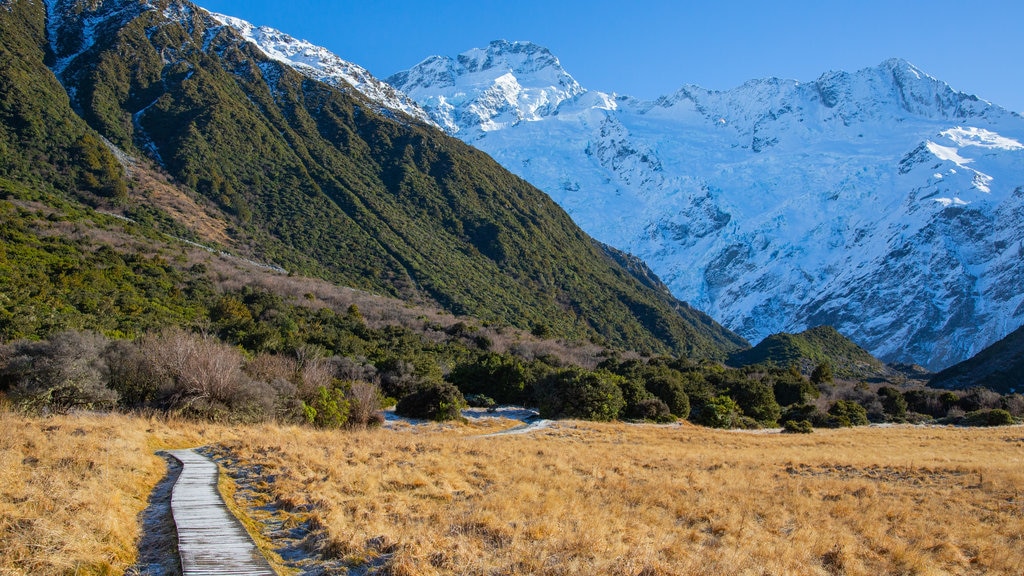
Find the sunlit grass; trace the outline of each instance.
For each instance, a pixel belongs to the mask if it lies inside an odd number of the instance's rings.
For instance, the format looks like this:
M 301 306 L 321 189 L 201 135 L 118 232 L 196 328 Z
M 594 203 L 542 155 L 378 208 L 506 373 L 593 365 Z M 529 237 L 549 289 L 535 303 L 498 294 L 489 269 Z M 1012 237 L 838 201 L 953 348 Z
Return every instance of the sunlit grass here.
M 522 436 L 481 436 L 509 425 L 487 421 L 381 430 L 329 432 L 269 425 L 239 428 L 113 415 L 30 418 L 0 412 L 0 574 L 119 574 L 134 561 L 141 509 L 166 468 L 156 449 L 217 444 L 238 457 L 238 466 L 260 466 L 258 504 L 271 503 L 318 530 L 308 543 L 322 553 L 391 574 L 1019 574 L 1024 561 L 1024 428 L 972 429 L 903 427 L 820 430 L 809 436 L 707 430 L 687 424 L 667 427 L 566 422 Z
M 268 486 L 278 500 L 296 509 L 309 509 L 328 536 L 321 540 L 331 553 L 357 561 L 380 556 L 391 574 L 876 574 L 1017 573 L 1024 564 L 1024 504 L 1021 499 L 1024 433 L 1020 427 L 991 430 L 897 428 L 820 431 L 807 436 L 714 431 L 691 426 L 665 427 L 563 423 L 532 435 L 485 438 L 434 430 L 413 432 L 371 431 L 337 435 L 292 429 L 287 435 L 245 434 L 227 446 L 246 463 L 259 465 L 276 480 Z

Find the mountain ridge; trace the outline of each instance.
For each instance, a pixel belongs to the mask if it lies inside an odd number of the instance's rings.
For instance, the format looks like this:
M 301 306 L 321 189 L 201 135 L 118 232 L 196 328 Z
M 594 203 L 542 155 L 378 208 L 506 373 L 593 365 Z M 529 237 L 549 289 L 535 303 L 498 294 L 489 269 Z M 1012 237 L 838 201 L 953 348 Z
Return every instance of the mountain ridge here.
M 372 292 L 440 306 L 450 312 L 527 329 L 543 324 L 550 335 L 655 353 L 684 353 L 717 358 L 746 342 L 668 295 L 646 287 L 593 242 L 549 198 L 478 151 L 416 119 L 387 109 L 357 90 L 333 86 L 297 73 L 191 3 L 178 0 L 84 2 L 80 0 L 51 0 L 44 4 L 16 0 L 0 11 L 4 58 L 0 88 L 5 174 L 38 184 L 53 163 L 51 186 L 81 201 L 139 213 L 187 238 L 195 232 L 146 199 L 154 191 L 126 181 L 118 157 L 147 156 L 169 174 L 167 185 L 213 211 L 224 221 L 223 241 L 243 245 L 246 257 Z
M 810 82 L 775 79 L 752 80 L 729 91 L 713 91 L 690 85 L 653 102 L 583 89 L 561 99 L 553 112 L 542 107 L 515 108 L 520 98 L 494 98 L 494 94 L 556 94 L 559 88 L 549 78 L 565 72 L 555 60 L 540 78 L 514 73 L 507 67 L 431 85 L 429 70 L 413 70 L 390 77 L 452 133 L 487 152 L 506 167 L 545 190 L 597 239 L 643 258 L 679 297 L 711 315 L 754 342 L 779 332 L 796 332 L 821 324 L 833 325 L 887 362 L 919 363 L 936 370 L 968 357 L 1024 323 L 1024 299 L 1011 289 L 1024 281 L 1014 250 L 1024 244 L 1024 232 L 1017 223 L 1024 197 L 1024 117 L 954 89 L 899 58 L 855 72 L 829 72 Z M 499 49 L 506 44 L 492 43 L 486 50 Z

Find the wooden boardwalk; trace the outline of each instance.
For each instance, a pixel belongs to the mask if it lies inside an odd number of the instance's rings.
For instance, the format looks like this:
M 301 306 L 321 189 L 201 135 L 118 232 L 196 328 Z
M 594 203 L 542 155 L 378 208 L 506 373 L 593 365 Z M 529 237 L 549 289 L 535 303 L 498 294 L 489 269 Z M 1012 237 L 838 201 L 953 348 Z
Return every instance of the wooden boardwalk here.
M 183 576 L 277 576 L 271 568 L 239 521 L 228 510 L 217 489 L 218 466 L 209 459 L 191 450 L 176 450 L 167 452 L 183 463 L 183 469 L 172 491 L 171 508 L 178 535 L 178 544 Z

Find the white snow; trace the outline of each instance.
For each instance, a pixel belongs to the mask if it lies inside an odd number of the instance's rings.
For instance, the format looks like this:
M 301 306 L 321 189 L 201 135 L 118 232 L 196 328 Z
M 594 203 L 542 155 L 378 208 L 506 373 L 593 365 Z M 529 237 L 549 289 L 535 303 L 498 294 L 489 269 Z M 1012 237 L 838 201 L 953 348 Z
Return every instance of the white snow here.
M 977 127 L 957 127 L 942 131 L 941 135 L 948 138 L 961 148 L 971 146 L 990 149 L 1013 150 L 1020 150 L 1024 147 L 1021 143 L 1014 139 L 1001 136 L 997 133 Z
M 1024 201 L 1012 192 L 1024 184 L 1024 118 L 963 94 L 899 59 L 853 73 L 832 72 L 811 83 L 776 79 L 754 80 L 725 93 L 688 85 L 671 95 L 650 102 L 588 90 L 578 84 L 545 49 L 524 43 L 497 42 L 453 58 L 435 57 L 389 79 L 419 102 L 449 132 L 484 150 L 507 168 L 550 194 L 585 231 L 602 241 L 642 257 L 678 296 L 755 342 L 772 332 L 795 332 L 827 322 L 886 360 L 916 362 L 936 369 L 968 357 L 1024 322 L 1018 295 L 1024 272 L 1015 251 L 992 252 L 993 241 L 1016 247 L 1024 241 L 1024 227 L 1018 217 Z M 962 224 L 942 208 L 968 205 L 981 221 Z
M 400 111 L 428 124 L 437 126 L 427 113 L 406 95 L 374 77 L 364 68 L 338 57 L 325 48 L 313 44 L 304 40 L 298 40 L 282 32 L 266 26 L 257 27 L 244 20 L 221 14 L 209 13 L 216 21 L 235 30 L 246 40 L 261 50 L 267 57 L 290 66 L 302 74 L 314 79 L 339 87 L 351 86 L 375 103 L 387 109 Z
M 956 148 L 943 146 L 933 142 L 929 141 L 926 144 L 929 151 L 941 160 L 953 162 L 959 166 L 963 167 L 967 164 L 972 162 L 973 160 L 959 155 L 959 150 Z

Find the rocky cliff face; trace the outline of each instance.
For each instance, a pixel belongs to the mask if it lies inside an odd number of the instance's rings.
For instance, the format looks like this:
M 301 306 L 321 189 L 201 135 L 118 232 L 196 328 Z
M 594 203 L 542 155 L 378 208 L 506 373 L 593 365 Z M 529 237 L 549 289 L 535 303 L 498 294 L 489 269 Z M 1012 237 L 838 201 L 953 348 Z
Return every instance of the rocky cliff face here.
M 1024 118 L 952 88 L 898 58 L 858 72 L 830 72 L 811 82 L 771 79 L 751 81 L 726 93 L 690 86 L 651 102 L 581 88 L 546 49 L 526 43 L 497 42 L 454 58 L 434 57 L 388 80 L 421 104 L 443 128 L 485 151 L 513 171 L 552 195 L 586 231 L 602 241 L 642 257 L 680 299 L 688 301 L 754 342 L 770 334 L 830 324 L 885 361 L 914 362 L 937 370 L 969 357 L 1024 323 Z

